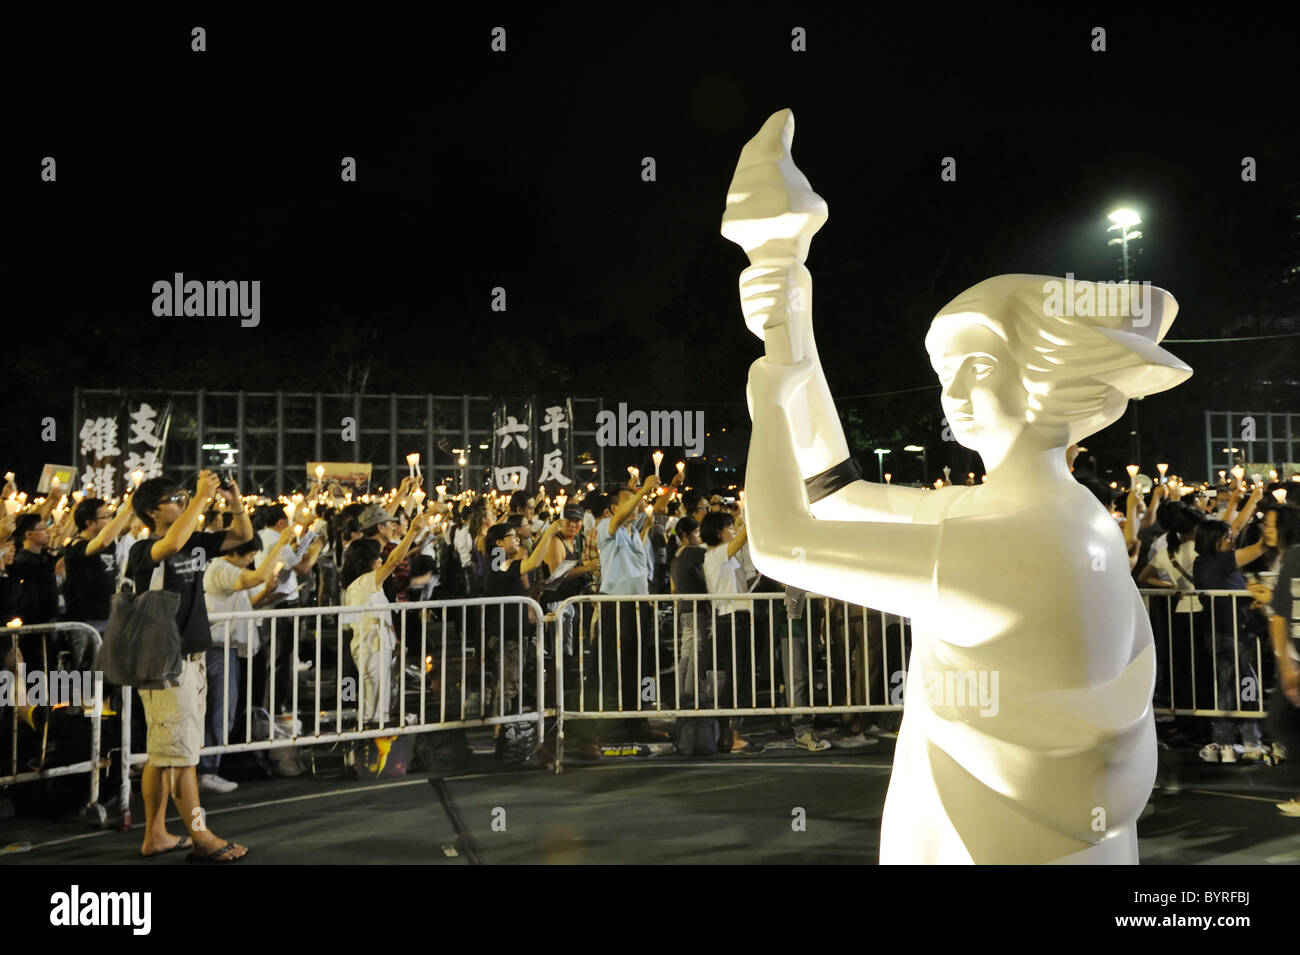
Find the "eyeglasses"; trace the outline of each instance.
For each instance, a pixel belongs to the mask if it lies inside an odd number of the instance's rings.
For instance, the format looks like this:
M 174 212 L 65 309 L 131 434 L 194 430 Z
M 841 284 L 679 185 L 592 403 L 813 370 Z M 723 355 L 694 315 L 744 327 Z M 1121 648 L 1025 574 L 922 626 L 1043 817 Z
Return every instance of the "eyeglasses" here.
M 189 496 L 188 492 L 183 491 L 171 495 L 161 500 L 160 504 L 172 503 L 183 504 L 189 500 Z

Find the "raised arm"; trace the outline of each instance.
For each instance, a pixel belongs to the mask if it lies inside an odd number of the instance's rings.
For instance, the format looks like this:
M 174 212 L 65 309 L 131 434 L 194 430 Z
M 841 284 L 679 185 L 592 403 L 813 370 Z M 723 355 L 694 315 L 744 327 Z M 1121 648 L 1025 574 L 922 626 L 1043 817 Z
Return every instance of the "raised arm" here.
M 639 492 L 629 497 L 621 504 L 616 507 L 610 521 L 610 534 L 616 532 L 621 525 L 629 520 L 646 495 L 652 492 L 659 483 L 658 478 L 654 475 L 650 475 L 645 480 Z
M 293 538 L 294 532 L 291 524 L 282 531 L 279 538 L 266 555 L 259 561 L 257 569 L 247 569 L 242 571 L 232 589 L 236 591 L 250 589 L 256 586 L 269 583 L 275 575 L 275 569 L 280 555 L 283 550 Z
M 207 509 L 215 495 L 220 483 L 218 476 L 210 470 L 204 470 L 198 476 L 195 492 L 188 505 L 171 526 L 165 535 L 152 544 L 150 555 L 153 562 L 158 563 L 179 552 L 181 548 L 197 529 L 198 519 Z
M 239 486 L 232 480 L 229 488 L 219 491 L 229 504 L 233 518 L 232 523 L 222 544 L 221 550 L 225 551 L 233 549 L 251 540 L 253 536 L 251 521 L 239 492 Z
M 520 568 L 520 573 L 528 573 L 540 566 L 553 537 L 559 528 L 560 520 L 554 520 L 548 524 L 532 551 L 522 562 Z
M 728 194 L 721 232 L 744 249 L 752 263 L 740 276 L 741 309 L 750 330 L 764 342 L 768 361 L 785 366 L 805 359 L 811 367 L 803 386 L 789 396 L 782 415 L 801 481 L 811 479 L 849 461 L 849 449 L 819 358 L 812 326 L 812 276 L 804 265 L 811 239 L 828 217 L 827 207 L 795 165 L 791 153 L 795 119 L 788 109 L 772 115 L 755 137 L 743 149 Z M 874 484 L 859 480 L 810 505 L 812 515 L 825 520 L 908 522 L 922 502 L 923 490 Z
M 1230 520 L 1231 534 L 1234 540 L 1246 526 L 1253 515 L 1263 494 L 1263 489 L 1257 485 L 1252 491 L 1240 513 L 1234 519 Z
M 912 616 L 929 601 L 938 533 L 936 525 L 820 520 L 810 512 L 803 478 L 794 454 L 794 442 L 783 411 L 788 395 L 803 384 L 812 369 L 807 361 L 795 366 L 779 366 L 761 358 L 750 367 L 749 400 L 753 425 L 747 473 L 747 525 L 751 556 L 757 569 L 771 578 L 805 590 L 904 616 Z
M 380 568 L 375 571 L 377 585 L 382 584 L 385 579 L 395 571 L 407 554 L 415 537 L 424 526 L 425 520 L 424 515 L 418 515 L 412 519 L 404 536 L 394 548 Z
M 87 556 L 94 555 L 114 542 L 129 526 L 132 513 L 131 496 L 129 492 L 124 498 L 111 522 L 107 525 L 87 544 L 86 551 Z

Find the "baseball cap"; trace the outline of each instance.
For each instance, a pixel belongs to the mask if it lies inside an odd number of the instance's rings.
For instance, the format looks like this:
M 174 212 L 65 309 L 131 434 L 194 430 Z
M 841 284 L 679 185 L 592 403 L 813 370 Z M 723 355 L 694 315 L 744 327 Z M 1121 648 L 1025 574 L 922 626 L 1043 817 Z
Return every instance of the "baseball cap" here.
M 389 513 L 381 506 L 377 504 L 371 504 L 360 516 L 359 523 L 363 531 L 368 530 L 384 523 L 397 520 L 398 519 Z

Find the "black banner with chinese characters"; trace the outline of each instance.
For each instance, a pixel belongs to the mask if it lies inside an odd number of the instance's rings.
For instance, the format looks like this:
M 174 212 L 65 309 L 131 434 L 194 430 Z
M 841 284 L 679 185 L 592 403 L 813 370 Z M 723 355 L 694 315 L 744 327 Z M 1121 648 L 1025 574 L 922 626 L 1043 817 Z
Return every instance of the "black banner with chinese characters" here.
M 502 401 L 494 411 L 492 457 L 492 487 L 500 493 L 507 494 L 517 490 L 533 490 L 536 485 L 533 466 L 533 455 L 536 444 L 533 432 L 532 401 L 526 398 Z
M 576 475 L 572 436 L 573 430 L 573 415 L 570 398 L 538 402 L 540 422 L 537 427 L 537 446 L 535 454 L 537 486 L 551 496 L 561 491 L 571 495 Z
M 163 474 L 166 444 L 171 415 L 171 398 L 143 398 L 129 394 L 126 398 L 82 396 L 79 412 L 81 423 L 78 436 L 82 488 L 101 498 L 121 497 L 124 491 L 134 484 L 133 475 L 142 481 Z

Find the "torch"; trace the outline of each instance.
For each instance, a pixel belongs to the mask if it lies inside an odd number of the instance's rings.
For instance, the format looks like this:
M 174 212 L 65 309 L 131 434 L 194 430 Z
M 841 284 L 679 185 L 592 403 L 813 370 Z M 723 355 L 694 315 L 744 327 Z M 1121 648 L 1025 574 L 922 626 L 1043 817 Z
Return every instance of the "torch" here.
M 808 292 L 811 277 L 804 266 L 812 237 L 828 219 L 828 204 L 813 191 L 808 180 L 795 165 L 791 153 L 795 119 L 788 108 L 773 114 L 742 150 L 729 191 L 721 228 L 723 236 L 741 246 L 752 264 L 740 274 L 740 294 L 747 325 L 764 342 L 767 359 L 786 366 L 801 361 L 806 353 L 802 330 L 791 324 L 791 319 L 811 309 Z

